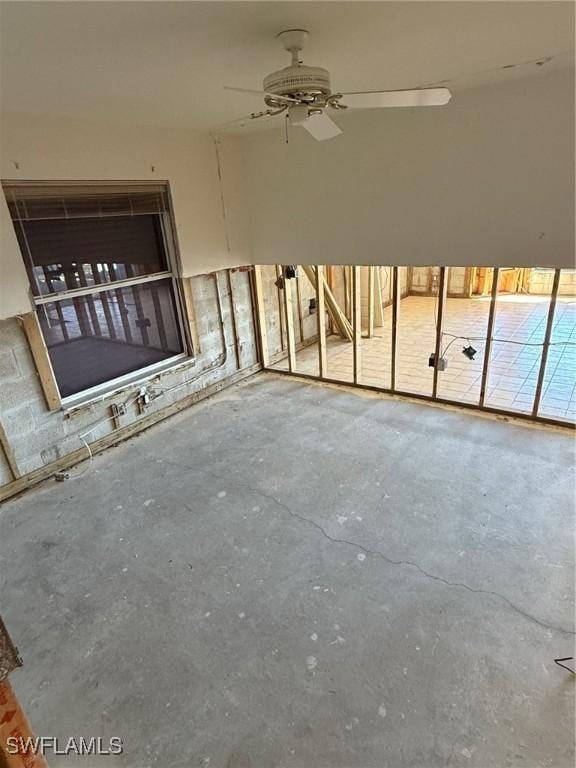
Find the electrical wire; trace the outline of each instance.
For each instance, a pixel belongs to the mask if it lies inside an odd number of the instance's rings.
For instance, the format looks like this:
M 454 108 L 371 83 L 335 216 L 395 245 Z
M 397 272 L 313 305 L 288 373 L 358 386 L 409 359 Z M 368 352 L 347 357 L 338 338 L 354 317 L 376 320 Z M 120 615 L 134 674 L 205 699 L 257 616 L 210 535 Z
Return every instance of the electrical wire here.
M 572 675 L 576 675 L 576 672 L 565 664 L 562 662 L 569 661 L 573 661 L 575 657 L 564 657 L 562 658 L 558 658 L 554 659 L 554 663 L 570 672 Z
M 470 340 L 464 337 L 458 336 L 457 336 L 453 338 L 441 352 L 440 356 L 442 359 L 447 352 L 450 348 L 458 339 L 463 340 L 467 340 L 470 347 Z
M 62 473 L 65 479 L 77 479 L 85 475 L 91 468 L 93 461 L 93 453 L 89 444 L 85 438 L 93 433 L 101 425 L 110 421 L 114 421 L 117 417 L 116 415 L 112 415 L 101 418 L 93 424 L 89 429 L 71 436 L 69 437 L 77 437 L 84 445 L 88 453 L 89 464 L 79 472 L 70 474 L 69 472 Z M 140 397 L 140 390 L 135 398 L 125 401 L 122 405 L 123 410 L 136 403 Z
M 79 438 L 85 447 L 88 453 L 89 458 L 88 463 L 81 471 L 72 475 L 67 472 L 67 479 L 76 479 L 86 474 L 91 469 L 93 461 L 93 453 L 89 444 L 84 438 L 83 436 L 79 436 Z
M 442 332 L 442 336 L 448 336 L 452 339 L 443 350 L 441 353 L 441 357 L 445 355 L 452 345 L 458 340 L 467 341 L 469 346 L 471 346 L 471 341 L 476 341 L 485 342 L 487 337 L 480 337 L 456 335 L 446 332 Z M 544 347 L 545 343 L 527 342 L 504 339 L 499 339 L 492 336 L 491 343 L 505 343 L 523 346 L 540 347 Z M 576 342 L 568 341 L 558 341 L 556 342 L 550 342 L 547 346 L 555 346 L 559 345 L 572 346 L 576 346 Z

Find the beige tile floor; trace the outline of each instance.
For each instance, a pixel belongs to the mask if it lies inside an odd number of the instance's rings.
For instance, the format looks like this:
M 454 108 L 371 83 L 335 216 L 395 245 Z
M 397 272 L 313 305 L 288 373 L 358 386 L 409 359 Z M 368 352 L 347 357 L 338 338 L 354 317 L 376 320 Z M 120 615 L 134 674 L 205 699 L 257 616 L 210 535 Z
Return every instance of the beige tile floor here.
M 548 298 L 539 296 L 503 295 L 498 298 L 490 370 L 487 387 L 486 406 L 530 414 L 540 365 L 548 310 Z M 484 352 L 484 343 L 490 300 L 488 296 L 469 299 L 447 299 L 445 310 L 443 349 L 448 362 L 447 370 L 439 374 L 438 397 L 478 404 Z M 576 422 L 576 298 L 560 297 L 557 304 L 539 415 Z M 401 302 L 398 347 L 396 388 L 408 392 L 431 395 L 433 374 L 427 360 L 435 345 L 435 298 L 409 296 Z M 385 309 L 384 327 L 375 329 L 375 338 L 362 338 L 360 384 L 390 388 L 391 326 L 391 307 Z M 353 374 L 352 344 L 330 335 L 327 346 L 327 377 L 351 383 Z M 318 376 L 317 347 L 313 345 L 297 353 L 296 371 Z M 470 338 L 470 343 L 478 352 L 471 361 L 461 353 L 468 340 L 454 339 L 449 334 Z M 288 368 L 284 359 L 275 366 L 279 370 Z M 559 342 L 571 341 L 568 346 Z

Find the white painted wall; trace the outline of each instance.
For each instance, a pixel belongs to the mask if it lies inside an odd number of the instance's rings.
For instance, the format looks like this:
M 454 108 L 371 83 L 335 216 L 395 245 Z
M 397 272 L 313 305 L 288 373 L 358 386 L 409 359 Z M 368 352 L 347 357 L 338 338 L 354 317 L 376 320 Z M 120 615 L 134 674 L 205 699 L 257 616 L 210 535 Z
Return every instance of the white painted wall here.
M 225 193 L 230 249 L 228 249 L 214 143 L 208 135 L 186 130 L 173 130 L 103 124 L 43 115 L 3 114 L 1 138 L 2 148 L 1 179 L 43 180 L 166 180 L 170 182 L 184 277 L 250 262 L 247 238 L 247 217 L 242 208 L 245 198 L 238 187 L 242 176 L 241 158 L 235 137 L 227 137 L 219 147 L 222 163 L 222 180 Z M 0 256 L 0 319 L 30 310 L 27 277 L 4 197 L 0 194 L 1 251 Z
M 574 71 L 564 70 L 546 75 L 457 92 L 446 108 L 364 111 L 335 116 L 345 134 L 320 144 L 299 128 L 292 129 L 290 143 L 286 146 L 281 128 L 242 137 L 253 240 L 253 257 L 256 263 L 375 263 L 409 265 L 464 265 L 574 266 Z
M 427 265 L 574 266 L 574 70 L 568 70 L 457 92 L 447 108 L 367 111 L 336 116 L 346 133 L 329 142 L 317 143 L 301 129 L 292 129 L 290 144 L 285 145 L 281 128 L 237 137 L 227 136 L 219 146 L 227 225 L 224 220 L 214 143 L 208 135 L 189 131 L 103 124 L 45 115 L 3 114 L 1 128 L 2 156 L 0 172 L 3 179 L 42 180 L 168 180 L 171 187 L 184 275 L 190 276 L 240 264 L 306 263 Z M 29 311 L 28 282 L 5 202 L 0 194 L 0 319 Z

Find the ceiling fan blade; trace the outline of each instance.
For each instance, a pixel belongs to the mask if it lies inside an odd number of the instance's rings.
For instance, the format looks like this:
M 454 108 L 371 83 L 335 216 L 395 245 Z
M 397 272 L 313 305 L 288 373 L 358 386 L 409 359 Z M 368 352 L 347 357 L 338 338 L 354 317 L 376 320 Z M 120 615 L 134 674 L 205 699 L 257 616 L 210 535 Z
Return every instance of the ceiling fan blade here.
M 354 109 L 370 108 L 393 107 L 438 106 L 447 104 L 451 98 L 451 92 L 446 88 L 421 88 L 423 89 L 346 93 L 342 94 L 343 106 Z
M 262 91 L 258 90 L 227 86 L 223 86 L 225 90 L 228 90 L 241 93 L 244 93 L 261 96 L 269 96 L 280 101 L 283 101 L 287 103 L 294 103 L 299 104 L 300 102 L 296 99 L 286 96 L 277 95 L 270 92 Z
M 327 115 L 323 113 L 321 114 L 314 114 L 299 124 L 318 141 L 326 140 L 334 137 L 342 133 L 341 128 Z

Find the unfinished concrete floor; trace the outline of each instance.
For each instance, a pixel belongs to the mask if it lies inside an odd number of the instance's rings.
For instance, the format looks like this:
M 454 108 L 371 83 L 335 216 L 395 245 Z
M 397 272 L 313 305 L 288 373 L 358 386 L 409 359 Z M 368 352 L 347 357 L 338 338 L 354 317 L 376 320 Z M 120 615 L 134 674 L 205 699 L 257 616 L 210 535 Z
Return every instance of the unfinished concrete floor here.
M 553 663 L 555 657 L 573 655 L 573 441 L 569 434 L 263 374 L 152 429 L 140 437 L 96 457 L 88 474 L 62 484 L 48 483 L 5 505 L 0 518 L 3 616 L 26 662 L 11 678 L 37 733 L 45 735 L 122 737 L 125 755 L 101 758 L 97 765 L 232 768 L 430 768 L 461 765 L 481 768 L 573 766 L 573 678 Z M 72 758 L 51 758 L 50 766 L 70 766 Z

